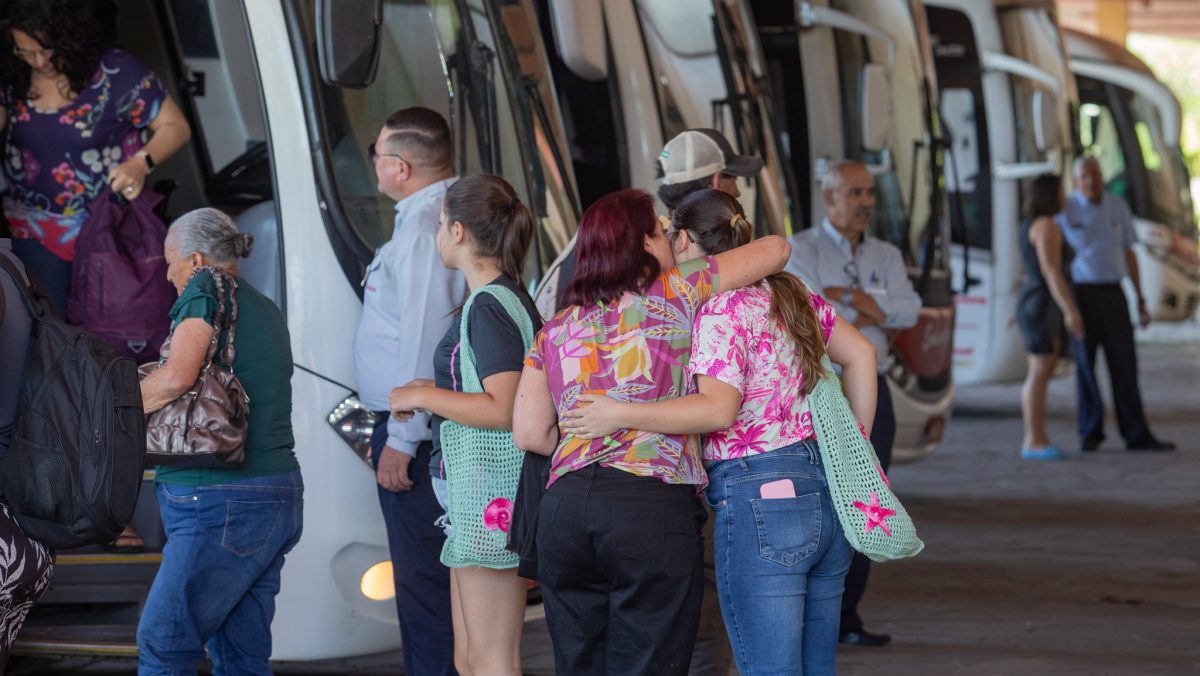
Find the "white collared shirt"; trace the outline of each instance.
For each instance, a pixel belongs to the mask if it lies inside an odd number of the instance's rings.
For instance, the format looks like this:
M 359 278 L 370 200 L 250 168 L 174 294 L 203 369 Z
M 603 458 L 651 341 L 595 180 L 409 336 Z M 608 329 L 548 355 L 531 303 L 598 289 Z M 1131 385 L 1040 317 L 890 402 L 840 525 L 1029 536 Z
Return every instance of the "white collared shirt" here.
M 363 310 L 354 343 L 355 360 L 360 401 L 372 411 L 388 411 L 390 390 L 418 378 L 433 379 L 433 355 L 438 343 L 449 327 L 455 309 L 463 303 L 467 294 L 467 286 L 463 273 L 444 267 L 437 251 L 436 240 L 440 212 L 446 191 L 456 179 L 451 178 L 429 185 L 396 204 L 395 228 L 391 239 L 380 248 L 364 277 Z M 421 412 L 405 423 L 388 418 L 388 446 L 413 456 L 421 441 L 431 439 L 430 414 Z
M 793 249 L 786 270 L 800 277 L 816 292 L 823 294 L 823 289 L 830 287 L 857 288 L 871 295 L 885 315 L 884 325 L 873 325 L 859 329 L 877 350 L 877 369 L 882 374 L 887 364 L 889 341 L 885 329 L 901 329 L 911 327 L 916 323 L 921 306 L 920 296 L 914 290 L 901 252 L 896 246 L 865 234 L 856 252 L 826 217 L 819 226 L 794 235 L 791 239 Z M 842 303 L 843 298 L 826 298 L 846 321 L 853 323 L 858 319 L 858 312 Z M 851 274 L 857 267 L 857 279 Z

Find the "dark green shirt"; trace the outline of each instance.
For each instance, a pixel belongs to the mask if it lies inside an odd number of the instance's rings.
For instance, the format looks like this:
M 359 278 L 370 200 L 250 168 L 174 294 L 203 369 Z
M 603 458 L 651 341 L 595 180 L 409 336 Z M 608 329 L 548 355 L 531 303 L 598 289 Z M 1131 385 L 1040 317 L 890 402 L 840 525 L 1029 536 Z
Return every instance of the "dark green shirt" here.
M 238 469 L 205 469 L 157 466 L 157 479 L 165 483 L 191 485 L 211 485 L 252 477 L 280 474 L 299 468 L 293 449 L 294 441 L 291 419 L 292 400 L 291 383 L 293 364 L 286 321 L 275 304 L 241 278 L 237 278 L 238 317 L 234 347 L 237 353 L 231 368 L 244 387 L 250 403 L 245 463 Z M 218 304 L 214 279 L 208 272 L 194 274 L 170 311 L 172 329 L 186 318 L 197 317 L 212 325 Z M 224 334 L 221 338 L 222 348 L 226 339 Z

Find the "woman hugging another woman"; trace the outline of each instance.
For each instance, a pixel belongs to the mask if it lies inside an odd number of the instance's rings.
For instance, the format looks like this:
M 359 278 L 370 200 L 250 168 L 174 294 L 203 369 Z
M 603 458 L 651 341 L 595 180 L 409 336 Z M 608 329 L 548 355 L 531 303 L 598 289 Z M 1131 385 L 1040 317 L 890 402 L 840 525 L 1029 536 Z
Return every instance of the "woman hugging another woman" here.
M 825 353 L 843 368 L 844 389 L 857 419 L 867 426 L 873 420 L 877 385 L 874 348 L 855 328 L 836 315 L 831 305 L 789 273 L 778 273 L 759 284 L 717 293 L 696 314 L 687 373 L 698 392 L 689 396 L 648 403 L 610 391 L 607 396 L 580 396 L 585 405 L 564 415 L 563 431 L 584 439 L 611 439 L 638 429 L 673 434 L 705 433 L 703 448 L 709 482 L 705 497 L 715 513 L 715 560 L 720 603 L 740 674 L 834 674 L 843 579 L 853 555 L 831 501 L 807 397 L 824 372 L 821 360 Z M 693 261 L 738 250 L 751 241 L 752 230 L 736 200 L 718 190 L 706 190 L 688 197 L 675 212 L 667 237 L 681 269 Z

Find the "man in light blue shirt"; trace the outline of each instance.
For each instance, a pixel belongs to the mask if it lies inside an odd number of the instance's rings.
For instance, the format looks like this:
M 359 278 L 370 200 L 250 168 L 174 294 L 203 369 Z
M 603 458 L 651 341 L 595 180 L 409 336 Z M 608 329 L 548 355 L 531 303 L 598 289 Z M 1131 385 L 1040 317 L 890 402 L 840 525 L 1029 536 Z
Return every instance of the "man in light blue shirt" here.
M 902 254 L 896 246 L 867 235 L 874 214 L 875 198 L 874 179 L 863 164 L 849 160 L 842 160 L 829 165 L 822 178 L 822 194 L 829 214 L 820 225 L 793 236 L 791 257 L 786 270 L 802 278 L 808 286 L 832 303 L 840 316 L 857 327 L 877 350 L 878 401 L 871 439 L 884 470 L 890 465 L 896 426 L 890 391 L 885 376 L 891 331 L 908 328 L 916 323 L 922 302 L 912 285 Z M 890 641 L 890 635 L 867 632 L 856 608 L 865 590 L 870 561 L 856 552 L 845 581 L 839 639 L 842 643 L 879 647 Z
M 368 267 L 363 282 L 363 309 L 354 344 L 360 401 L 377 415 L 371 447 L 393 566 L 406 674 L 455 674 L 448 570 L 439 562 L 445 534 L 435 524 L 443 512 L 438 503 L 430 471 L 431 435 L 429 414 L 421 412 L 403 424 L 389 416 L 389 391 L 417 379 L 433 379 L 433 352 L 468 293 L 463 274 L 444 267 L 435 244 L 444 195 L 454 180 L 449 126 L 440 114 L 425 108 L 407 108 L 392 114 L 367 152 L 375 170 L 380 192 L 397 201 L 394 233 Z
M 1136 241 L 1130 208 L 1119 196 L 1106 192 L 1099 162 L 1093 157 L 1081 157 L 1074 163 L 1074 178 L 1077 190 L 1068 198 L 1065 211 L 1057 218 L 1065 240 L 1075 253 L 1071 268 L 1077 304 L 1084 321 L 1084 339 L 1071 338 L 1071 349 L 1076 362 L 1077 400 L 1077 423 L 1083 451 L 1095 451 L 1103 441 L 1104 406 L 1094 368 L 1097 348 L 1103 347 L 1112 385 L 1118 427 L 1128 450 L 1167 451 L 1175 446 L 1152 436 L 1145 418 L 1139 390 L 1133 329 L 1121 283 L 1124 277 L 1129 276 L 1137 295 L 1140 325 L 1144 328 L 1151 321 L 1142 294 L 1137 260 L 1132 248 Z

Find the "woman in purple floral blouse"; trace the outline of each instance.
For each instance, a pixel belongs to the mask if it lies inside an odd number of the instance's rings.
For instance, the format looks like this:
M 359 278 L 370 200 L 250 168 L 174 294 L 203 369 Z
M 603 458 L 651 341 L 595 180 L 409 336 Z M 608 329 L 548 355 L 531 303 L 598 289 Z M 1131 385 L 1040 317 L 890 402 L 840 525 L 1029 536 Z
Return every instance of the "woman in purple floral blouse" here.
M 190 126 L 155 74 L 133 56 L 118 49 L 101 49 L 97 21 L 84 4 L 62 0 L 15 0 L 10 3 L 0 35 L 4 43 L 0 57 L 4 86 L 0 88 L 0 127 L 8 131 L 4 167 L 6 189 L 3 204 L 7 225 L 14 240 L 14 251 L 49 290 L 61 314 L 65 307 L 75 242 L 87 217 L 87 206 L 107 185 L 130 201 L 141 193 L 152 168 L 172 155 L 190 139 Z

